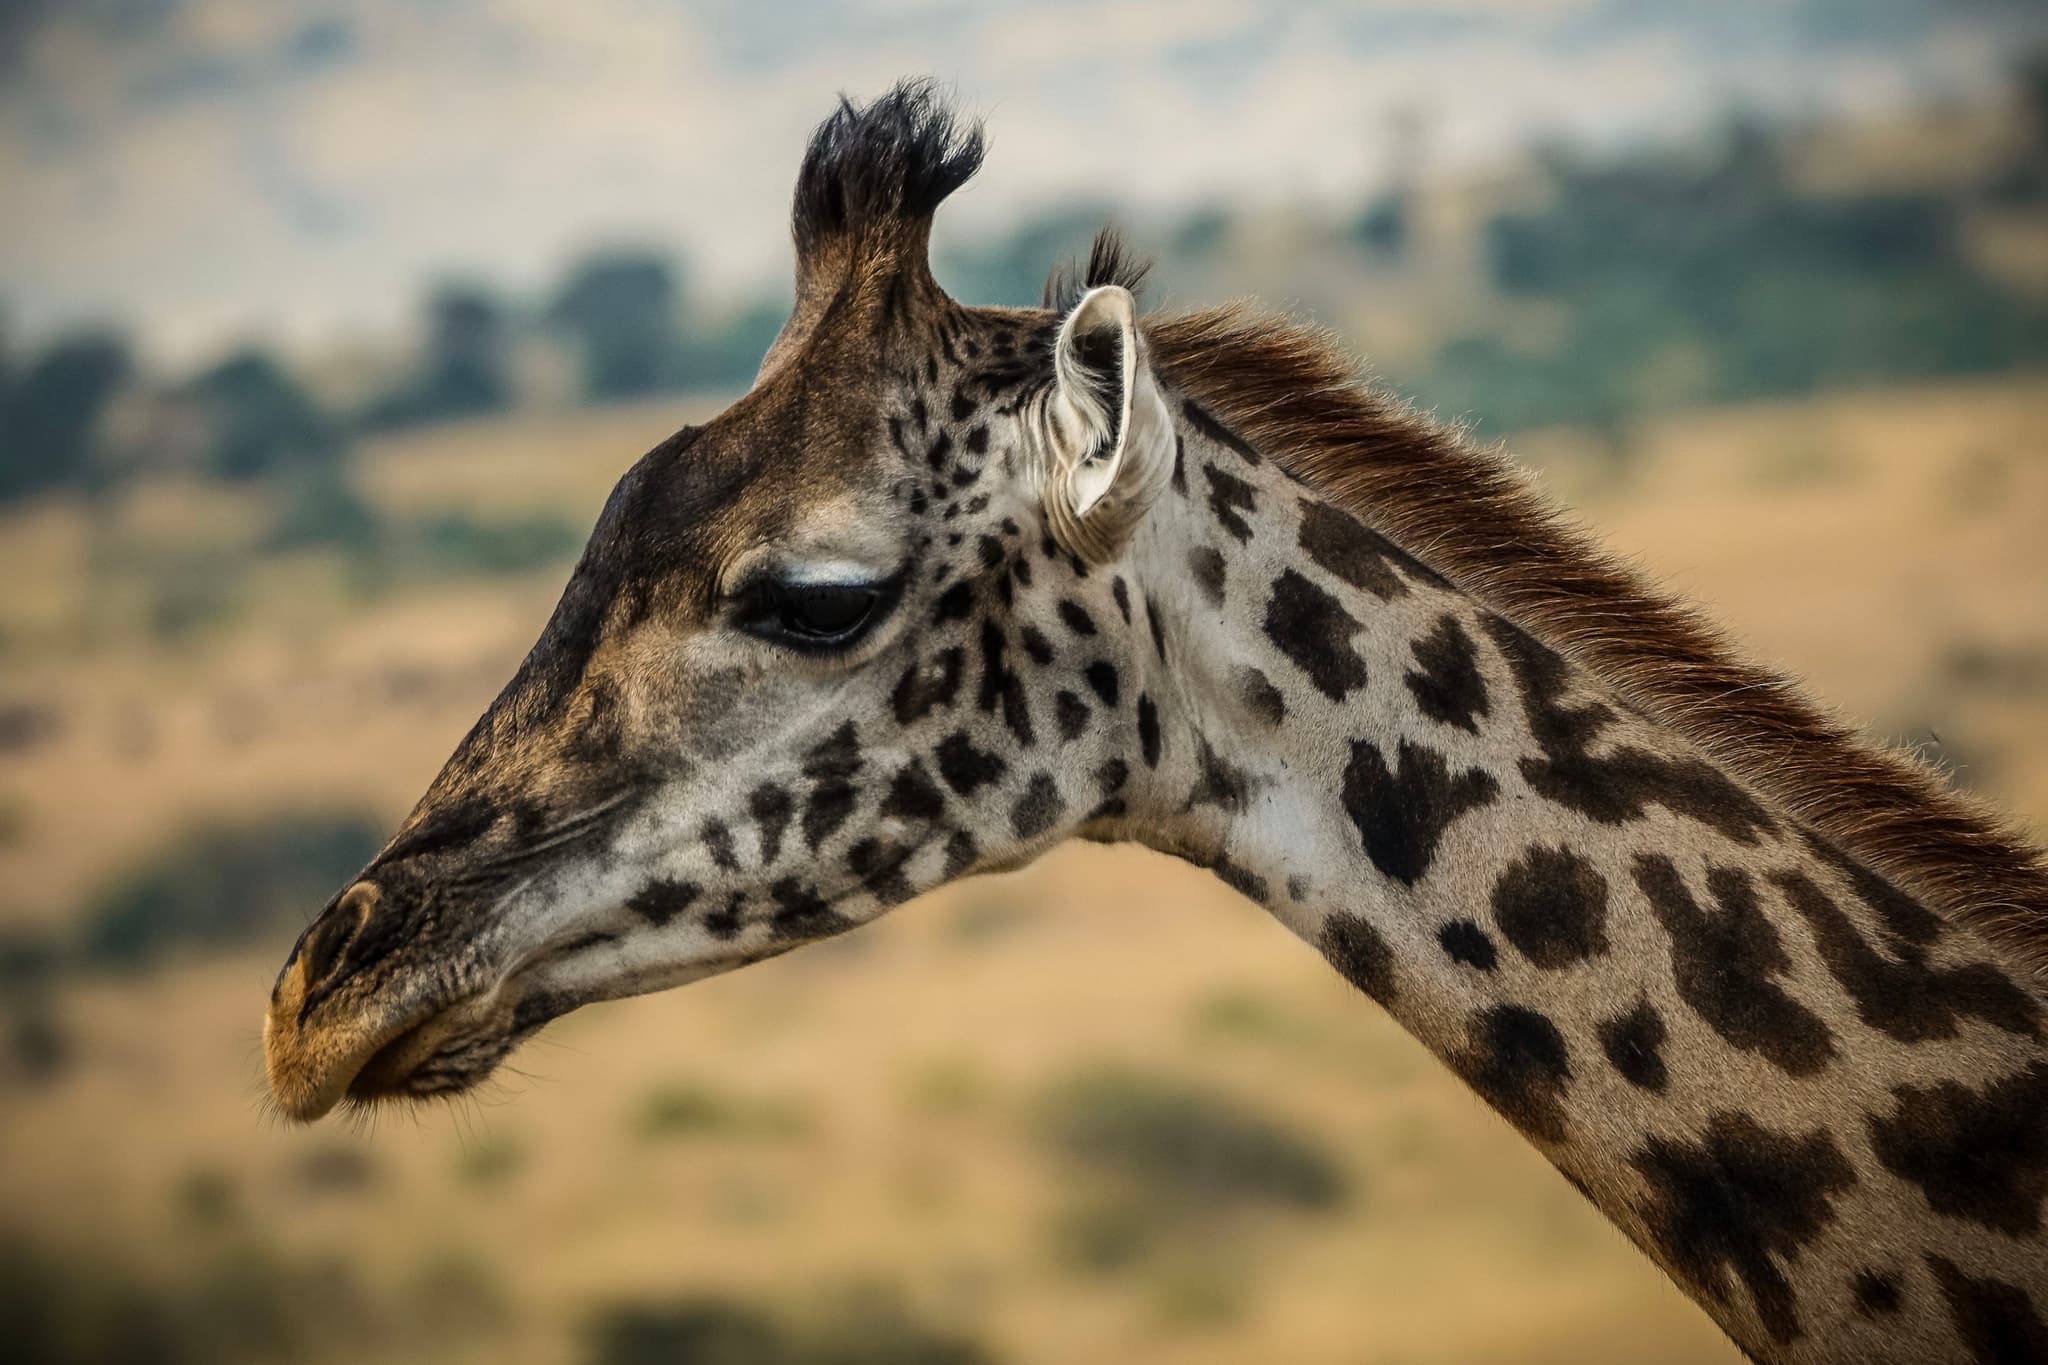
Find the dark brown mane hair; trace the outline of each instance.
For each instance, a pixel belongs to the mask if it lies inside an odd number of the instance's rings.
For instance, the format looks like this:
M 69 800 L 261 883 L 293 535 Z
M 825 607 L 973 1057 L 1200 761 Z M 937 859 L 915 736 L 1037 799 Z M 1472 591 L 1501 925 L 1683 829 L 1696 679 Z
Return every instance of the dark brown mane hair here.
M 1924 761 L 1869 739 L 1806 696 L 1796 683 L 1741 656 L 1718 627 L 1600 547 L 1508 461 L 1367 384 L 1330 333 L 1231 305 L 1145 321 L 1155 366 L 1168 383 L 1204 405 L 1279 464 L 1430 565 L 1484 605 L 1590 669 L 1626 702 L 1675 732 L 1842 848 L 1952 917 L 1981 928 L 2041 979 L 2048 971 L 2048 868 L 2039 849 L 1980 801 L 1956 792 Z M 1128 265 L 1097 261 L 1104 282 L 1128 274 Z

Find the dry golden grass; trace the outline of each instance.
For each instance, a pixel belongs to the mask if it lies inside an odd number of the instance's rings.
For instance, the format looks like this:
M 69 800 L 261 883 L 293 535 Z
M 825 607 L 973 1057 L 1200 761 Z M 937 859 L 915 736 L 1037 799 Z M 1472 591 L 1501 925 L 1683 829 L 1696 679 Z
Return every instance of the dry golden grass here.
M 953 888 L 848 939 L 686 990 L 572 1016 L 514 1060 L 519 1073 L 466 1106 L 378 1118 L 373 1131 L 285 1129 L 262 1115 L 256 1023 L 277 955 L 269 950 L 68 988 L 58 1005 L 80 1060 L 60 1081 L 0 1095 L 0 1219 L 175 1274 L 207 1247 L 178 1196 L 198 1171 L 226 1179 L 243 1229 L 292 1252 L 340 1252 L 371 1286 L 401 1287 L 453 1252 L 483 1265 L 507 1293 L 509 1324 L 472 1357 L 537 1362 L 575 1359 L 575 1325 L 593 1302 L 715 1289 L 788 1300 L 851 1282 L 887 1282 L 1015 1361 L 1733 1361 L 1717 1331 L 1500 1122 L 1281 929 L 1207 877 L 1150 854 L 1073 848 L 1020 875 Z M 2039 827 L 2048 819 L 2048 692 L 2024 661 L 2048 656 L 2048 394 L 2019 383 L 1765 406 L 1654 425 L 1624 476 L 1581 453 L 1568 433 L 1523 443 L 1558 489 L 1616 541 L 1709 602 L 1747 640 L 1859 716 L 1920 739 L 1931 726 L 1969 778 Z M 12 660 L 0 700 L 56 702 L 66 719 L 55 739 L 0 762 L 0 798 L 18 809 L 21 833 L 0 855 L 6 917 L 60 919 L 108 870 L 199 813 L 361 801 L 391 819 L 413 798 L 540 627 L 560 573 L 352 603 L 312 561 L 238 621 L 176 649 L 119 641 Z M 1034 1136 L 1033 1099 L 1048 1082 L 1101 1059 L 1200 1081 L 1313 1138 L 1337 1158 L 1352 1188 L 1342 1209 L 1255 1216 L 1121 1273 L 1075 1269 L 1057 1254 L 1052 1230 L 1083 1186 Z M 620 468 L 680 419 L 675 409 L 454 432 L 371 454 L 367 486 L 392 505 L 553 506 L 587 518 Z M 646 1137 L 638 1120 L 652 1092 L 696 1085 L 795 1116 L 786 1129 Z M 0 571 L 63 604 L 80 533 L 58 512 L 0 533 Z M 472 1358 L 443 1344 L 421 1358 Z

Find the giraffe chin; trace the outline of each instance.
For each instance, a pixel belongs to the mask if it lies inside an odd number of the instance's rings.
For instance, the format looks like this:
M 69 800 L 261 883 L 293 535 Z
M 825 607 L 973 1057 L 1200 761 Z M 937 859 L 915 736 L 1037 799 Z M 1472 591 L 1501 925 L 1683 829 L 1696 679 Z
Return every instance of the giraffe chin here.
M 310 1124 L 342 1105 L 365 1107 L 395 1101 L 436 1099 L 460 1094 L 484 1082 L 511 1053 L 552 1021 L 584 1005 L 663 990 L 709 977 L 796 945 L 629 971 L 606 970 L 586 938 L 540 955 L 494 985 L 452 1001 L 417 999 L 356 1013 L 351 1019 L 299 1021 L 294 1001 L 281 997 L 265 1022 L 264 1043 L 271 1096 L 279 1112 L 292 1121 Z
M 514 1031 L 515 1008 L 506 1004 L 502 990 L 450 1004 L 429 1003 L 359 1012 L 352 1018 L 300 1022 L 273 1011 L 266 1024 L 264 1041 L 271 1096 L 282 1115 L 296 1122 L 314 1122 L 345 1102 L 365 1104 L 401 1097 L 453 1093 L 481 1082 L 518 1041 Z

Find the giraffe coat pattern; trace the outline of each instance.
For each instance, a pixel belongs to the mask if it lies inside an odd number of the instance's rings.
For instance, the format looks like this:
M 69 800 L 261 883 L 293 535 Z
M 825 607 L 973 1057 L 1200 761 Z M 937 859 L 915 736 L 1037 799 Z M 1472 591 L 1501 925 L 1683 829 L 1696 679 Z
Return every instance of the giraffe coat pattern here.
M 1066 838 L 1137 842 L 1209 868 L 1316 948 L 1518 1129 L 1758 1360 L 1996 1362 L 2048 1358 L 2048 1059 L 2038 961 L 2014 944 L 2039 862 L 1998 829 L 1860 749 L 1861 796 L 1809 800 L 1730 758 L 1635 674 L 1570 641 L 1554 607 L 1516 611 L 1511 576 L 1397 529 L 1401 519 L 1305 444 L 1339 412 L 1426 451 L 1447 437 L 1346 379 L 1281 324 L 1143 318 L 1131 293 L 1142 274 L 1106 235 L 1086 265 L 1054 276 L 1044 309 L 967 308 L 939 290 L 924 258 L 932 212 L 981 162 L 982 141 L 915 82 L 822 126 L 798 175 L 796 306 L 749 393 L 716 419 L 660 444 L 620 479 L 542 637 L 383 852 L 308 927 L 277 980 L 265 1030 L 273 1094 L 287 1114 L 467 1089 L 552 1019 L 588 1003 L 681 985 L 847 931 L 950 879 L 1022 865 Z M 1772 722 L 1748 737 L 1754 752 L 1829 753 L 1833 732 Z M 1950 844 L 2001 908 L 1996 917 L 1957 910 L 1971 876 L 1941 874 Z M 1908 849 L 1885 802 L 1924 803 L 1932 833 Z M 1352 454 L 1360 469 L 1398 464 L 1385 442 Z M 1600 576 L 1566 549 L 1553 555 L 1558 575 Z

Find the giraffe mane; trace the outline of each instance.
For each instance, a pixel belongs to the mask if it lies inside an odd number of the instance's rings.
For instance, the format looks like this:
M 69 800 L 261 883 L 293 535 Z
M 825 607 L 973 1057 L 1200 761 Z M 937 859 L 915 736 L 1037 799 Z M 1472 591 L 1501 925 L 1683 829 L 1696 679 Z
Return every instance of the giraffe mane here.
M 1367 381 L 1332 333 L 1237 304 L 1145 320 L 1156 366 L 1170 383 L 1216 413 L 1286 469 L 1427 562 L 1483 604 L 1592 670 L 1625 702 L 1686 738 L 1719 764 L 1950 918 L 1978 927 L 2038 978 L 2048 974 L 2048 865 L 2040 848 L 1986 804 L 1949 786 L 1936 768 L 1909 751 L 1868 738 L 1789 678 L 1742 655 L 1720 626 L 1605 549 L 1498 448 L 1485 448 Z

